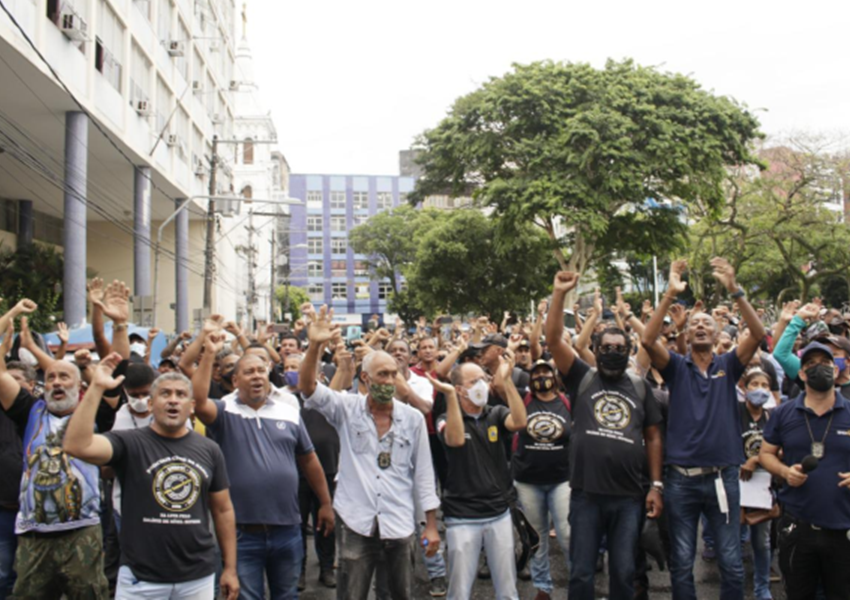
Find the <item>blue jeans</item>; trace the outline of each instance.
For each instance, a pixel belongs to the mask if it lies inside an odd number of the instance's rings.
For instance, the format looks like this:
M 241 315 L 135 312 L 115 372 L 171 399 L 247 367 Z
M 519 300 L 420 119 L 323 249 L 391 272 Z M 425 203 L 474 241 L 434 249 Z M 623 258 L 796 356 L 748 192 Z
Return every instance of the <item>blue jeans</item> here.
M 5 600 L 11 594 L 16 577 L 13 569 L 15 554 L 17 546 L 17 537 L 15 533 L 15 522 L 17 511 L 6 509 L 0 509 L 0 600 Z
M 753 551 L 754 575 L 754 596 L 756 600 L 771 600 L 772 596 L 770 590 L 769 583 L 771 560 L 770 537 L 770 527 L 771 521 L 766 521 L 757 525 L 748 526 L 742 523 L 742 544 L 745 531 L 749 530 L 750 538 Z
M 548 485 L 537 485 L 515 482 L 519 500 L 527 519 L 540 535 L 540 546 L 531 559 L 530 564 L 533 585 L 538 590 L 551 594 L 554 589 L 550 571 L 549 548 L 549 522 L 550 514 L 554 523 L 556 535 L 566 557 L 569 552 L 568 545 L 569 523 L 570 487 L 568 482 Z
M 268 578 L 271 600 L 298 599 L 297 584 L 301 569 L 303 551 L 300 524 L 285 526 L 269 526 L 266 532 L 252 534 L 237 527 L 237 572 L 241 587 L 240 600 L 264 600 L 264 579 Z
M 592 494 L 574 488 L 571 493 L 569 520 L 571 529 L 569 549 L 571 566 L 569 585 L 569 600 L 593 600 L 595 568 L 599 549 L 603 535 L 607 535 L 609 558 L 609 600 L 633 600 L 635 566 L 642 514 L 644 502 L 642 498 Z
M 516 585 L 516 568 L 514 550 L 513 528 L 510 510 L 499 516 L 481 519 L 445 518 L 449 576 L 448 593 L 448 600 L 469 600 L 476 577 L 480 553 L 483 543 L 495 590 L 494 598 L 498 600 L 519 600 Z
M 729 514 L 720 513 L 715 484 L 718 474 L 688 477 L 668 466 L 665 475 L 665 507 L 668 517 L 671 545 L 670 571 L 673 595 L 674 600 L 697 600 L 693 572 L 697 543 L 697 534 L 700 515 L 705 514 L 714 539 L 721 576 L 720 600 L 742 600 L 744 596 L 743 587 L 744 572 L 741 558 L 739 469 L 735 466 L 724 468 L 721 475 L 728 502 Z
M 115 600 L 160 600 L 166 598 L 172 600 L 206 600 L 214 598 L 214 578 L 213 574 L 197 580 L 173 584 L 155 583 L 141 581 L 136 578 L 128 566 L 122 566 L 119 570 L 116 587 Z

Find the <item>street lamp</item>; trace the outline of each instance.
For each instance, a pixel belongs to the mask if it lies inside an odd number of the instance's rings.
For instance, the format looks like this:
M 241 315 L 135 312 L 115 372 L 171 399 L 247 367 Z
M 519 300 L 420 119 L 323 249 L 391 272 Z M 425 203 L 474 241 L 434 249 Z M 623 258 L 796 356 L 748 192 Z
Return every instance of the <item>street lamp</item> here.
M 183 210 L 187 208 L 192 201 L 198 199 L 203 199 L 215 201 L 239 201 L 243 198 L 227 196 L 196 195 L 185 199 L 168 218 L 164 220 L 158 229 L 155 250 L 154 283 L 154 290 L 152 306 L 153 314 L 152 322 L 154 327 L 156 326 L 157 316 L 158 290 L 158 281 L 160 250 L 162 237 L 164 228 L 180 214 Z M 251 200 L 254 202 L 265 204 L 296 205 L 304 204 L 300 199 L 286 197 L 275 200 Z

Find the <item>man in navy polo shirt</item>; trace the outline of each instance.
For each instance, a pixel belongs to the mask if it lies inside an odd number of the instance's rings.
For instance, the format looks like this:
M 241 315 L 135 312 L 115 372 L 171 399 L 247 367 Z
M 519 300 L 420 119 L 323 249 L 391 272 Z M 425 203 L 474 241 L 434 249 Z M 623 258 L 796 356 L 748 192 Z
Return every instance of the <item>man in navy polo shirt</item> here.
M 209 436 L 221 446 L 230 479 L 237 531 L 237 569 L 243 600 L 264 600 L 264 581 L 267 577 L 272 600 L 297 599 L 297 586 L 304 554 L 301 535 L 301 516 L 298 498 L 299 469 L 320 502 L 316 528 L 326 534 L 333 530 L 333 509 L 325 475 L 308 434 L 296 399 L 284 389 L 273 388 L 269 381 L 269 363 L 260 355 L 245 353 L 236 364 L 233 379 L 236 392 L 219 401 L 207 400 L 214 358 L 223 344 L 223 335 L 215 333 L 206 336 L 203 358 L 193 376 L 193 395 L 196 402 L 195 414 L 206 425 Z
M 731 352 L 715 356 L 714 347 L 720 330 L 712 317 L 704 312 L 691 315 L 686 333 L 691 352 L 686 357 L 669 351 L 665 345 L 656 343 L 668 311 L 678 295 L 687 288 L 681 277 L 687 268 L 686 260 L 675 261 L 671 268 L 668 289 L 642 334 L 642 343 L 669 388 L 669 408 L 667 425 L 664 494 L 671 540 L 671 577 L 673 596 L 676 600 L 696 600 L 693 571 L 700 514 L 706 514 L 715 537 L 721 576 L 721 600 L 743 599 L 743 571 L 740 546 L 740 514 L 739 467 L 744 461 L 736 385 L 765 335 L 763 324 L 737 284 L 734 269 L 724 258 L 713 258 L 710 263 L 717 283 L 726 288 L 736 303 L 751 333 Z
M 813 341 L 802 352 L 799 377 L 805 384 L 805 391 L 794 400 L 783 404 L 775 410 L 765 429 L 759 460 L 769 472 L 786 480 L 788 485 L 780 491 L 780 499 L 785 507 L 785 513 L 779 523 L 780 566 L 784 576 L 788 600 L 815 598 L 819 580 L 828 599 L 850 598 L 850 509 L 850 401 L 835 391 L 835 380 L 839 373 L 831 349 L 825 345 Z M 818 459 L 817 467 L 806 474 L 801 463 L 813 461 L 809 456 Z M 782 449 L 783 460 L 777 455 Z

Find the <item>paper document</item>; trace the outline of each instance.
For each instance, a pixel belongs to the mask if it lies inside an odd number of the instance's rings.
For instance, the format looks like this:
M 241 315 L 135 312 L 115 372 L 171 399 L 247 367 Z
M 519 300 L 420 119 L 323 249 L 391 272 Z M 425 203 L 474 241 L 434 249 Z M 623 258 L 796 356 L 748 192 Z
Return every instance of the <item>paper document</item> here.
M 770 491 L 771 474 L 762 470 L 757 470 L 752 476 L 749 481 L 740 481 L 740 488 L 741 506 L 746 508 L 771 509 L 773 501 Z

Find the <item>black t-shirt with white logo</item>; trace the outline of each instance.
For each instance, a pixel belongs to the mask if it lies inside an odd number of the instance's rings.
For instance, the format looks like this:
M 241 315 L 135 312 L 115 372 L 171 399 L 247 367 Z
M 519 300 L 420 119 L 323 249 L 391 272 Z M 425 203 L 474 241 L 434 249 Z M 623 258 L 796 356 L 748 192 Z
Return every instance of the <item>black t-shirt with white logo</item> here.
M 659 424 L 662 420 L 660 408 L 647 383 L 642 398 L 627 374 L 619 380 L 611 381 L 594 372 L 590 384 L 580 397 L 578 392 L 582 378 L 592 369 L 577 357 L 568 375 L 561 374 L 572 403 L 573 424 L 570 458 L 571 467 L 570 484 L 573 489 L 579 489 L 589 493 L 638 497 L 643 495 L 643 489 L 646 454 L 644 443 L 644 428 Z
M 442 509 L 445 516 L 460 518 L 487 518 L 501 515 L 508 510 L 507 496 L 511 483 L 503 439 L 510 435 L 504 424 L 511 411 L 506 407 L 485 405 L 482 412 L 477 418 L 462 411 L 466 443 L 460 447 L 451 447 L 445 444 L 446 414 L 441 415 L 436 422 L 436 429 L 445 449 L 448 466 L 448 471 L 442 497 Z
M 745 403 L 741 403 L 739 408 L 741 417 L 743 446 L 745 458 L 748 459 L 759 455 L 763 439 L 763 431 L 767 423 L 768 417 L 767 411 L 763 410 L 759 420 L 754 420 Z
M 517 433 L 517 445 L 512 457 L 513 479 L 519 482 L 538 485 L 552 485 L 569 481 L 569 448 L 572 418 L 563 397 L 559 395 L 550 401 L 544 401 L 532 396 L 526 407 L 527 413 L 527 427 Z
M 215 541 L 209 523 L 209 494 L 227 489 L 229 485 L 223 454 L 216 443 L 192 431 L 180 438 L 165 438 L 146 427 L 141 429 L 110 432 L 105 435 L 113 446 L 113 456 L 108 465 L 114 468 L 122 487 L 120 544 L 122 553 L 121 564 L 129 567 L 138 580 L 156 583 L 179 583 L 203 578 L 216 571 Z

